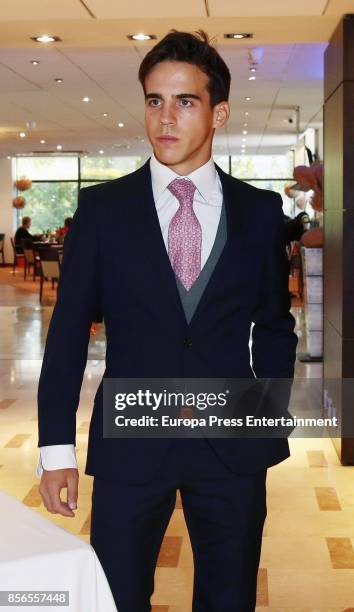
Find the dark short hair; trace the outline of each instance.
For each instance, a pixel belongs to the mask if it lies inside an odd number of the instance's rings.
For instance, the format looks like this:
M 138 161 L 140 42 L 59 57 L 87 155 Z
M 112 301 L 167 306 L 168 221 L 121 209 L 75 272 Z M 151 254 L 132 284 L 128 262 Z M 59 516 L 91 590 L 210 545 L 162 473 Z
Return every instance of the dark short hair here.
M 64 221 L 64 225 L 65 227 L 69 227 L 71 224 L 73 220 L 73 218 L 71 217 L 66 217 Z
M 139 78 L 145 94 L 145 79 L 152 69 L 160 62 L 169 61 L 185 62 L 195 65 L 209 77 L 207 88 L 209 92 L 211 105 L 213 107 L 220 102 L 228 100 L 229 96 L 231 77 L 229 69 L 225 62 L 216 50 L 210 43 L 209 37 L 204 31 L 200 30 L 192 34 L 175 30 L 172 30 L 147 53 L 142 62 L 139 69 Z

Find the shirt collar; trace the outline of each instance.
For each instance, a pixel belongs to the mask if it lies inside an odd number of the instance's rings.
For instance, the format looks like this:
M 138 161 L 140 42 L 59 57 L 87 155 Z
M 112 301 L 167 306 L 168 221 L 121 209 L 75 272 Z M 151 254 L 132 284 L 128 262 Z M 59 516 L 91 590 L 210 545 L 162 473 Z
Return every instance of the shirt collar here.
M 198 191 L 207 204 L 212 204 L 211 194 L 218 188 L 217 173 L 214 162 L 212 158 L 202 166 L 187 175 L 182 177 L 166 166 L 157 160 L 153 152 L 150 159 L 150 166 L 153 192 L 155 203 L 158 209 L 158 201 L 166 189 L 170 182 L 177 178 L 188 178 L 193 181 Z

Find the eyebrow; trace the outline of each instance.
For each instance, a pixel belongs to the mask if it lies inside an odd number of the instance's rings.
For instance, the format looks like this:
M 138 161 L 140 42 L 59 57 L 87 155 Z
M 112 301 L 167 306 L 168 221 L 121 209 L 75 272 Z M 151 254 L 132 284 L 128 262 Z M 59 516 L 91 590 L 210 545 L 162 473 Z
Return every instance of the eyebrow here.
M 192 99 L 201 100 L 200 96 L 190 93 L 181 93 L 174 96 L 177 99 L 191 98 Z M 162 95 L 158 93 L 147 93 L 145 97 L 146 101 L 148 99 L 163 99 Z

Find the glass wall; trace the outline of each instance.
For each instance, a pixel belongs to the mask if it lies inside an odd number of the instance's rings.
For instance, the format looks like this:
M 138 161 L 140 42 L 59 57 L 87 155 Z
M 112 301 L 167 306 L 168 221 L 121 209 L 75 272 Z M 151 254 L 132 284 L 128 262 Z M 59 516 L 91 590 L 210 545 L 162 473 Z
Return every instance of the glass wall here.
M 23 216 L 28 216 L 32 217 L 31 233 L 36 234 L 43 233 L 63 226 L 64 219 L 73 215 L 77 206 L 78 191 L 82 187 L 117 178 L 133 171 L 142 165 L 144 160 L 140 157 L 118 157 L 80 158 L 76 156 L 44 156 L 40 157 L 17 157 L 16 162 L 16 174 L 17 178 L 25 176 L 32 180 L 32 188 L 22 193 L 26 200 L 25 208 L 18 212 L 18 226 Z
M 231 157 L 231 175 L 261 189 L 266 189 L 274 191 L 280 194 L 283 200 L 283 209 L 284 213 L 291 217 L 293 216 L 294 201 L 286 195 L 284 191 L 285 185 L 289 183 L 294 183 L 293 175 L 294 159 L 293 152 L 283 155 L 257 155 L 249 156 L 243 155 Z
M 145 159 L 138 157 L 82 157 L 64 156 L 20 157 L 16 159 L 17 177 L 26 176 L 32 180 L 32 188 L 23 193 L 26 199 L 26 207 L 18 212 L 18 224 L 23 215 L 32 217 L 31 233 L 46 232 L 62 226 L 65 218 L 73 215 L 77 205 L 79 188 L 117 178 L 134 171 L 144 163 Z M 290 151 L 287 155 L 256 155 L 252 156 L 242 155 L 215 155 L 214 160 L 223 170 L 239 179 L 263 189 L 275 190 L 282 196 L 284 213 L 292 217 L 296 213 L 293 200 L 287 197 L 284 192 L 285 183 L 293 182 L 293 155 Z

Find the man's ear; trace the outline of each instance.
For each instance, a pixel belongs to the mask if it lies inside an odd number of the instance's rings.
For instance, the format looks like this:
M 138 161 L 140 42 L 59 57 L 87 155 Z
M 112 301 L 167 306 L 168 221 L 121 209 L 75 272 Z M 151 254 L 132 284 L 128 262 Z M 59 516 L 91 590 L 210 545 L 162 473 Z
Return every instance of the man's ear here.
M 230 115 L 230 109 L 228 101 L 224 101 L 219 103 L 214 107 L 213 112 L 214 117 L 213 118 L 213 128 L 219 128 L 224 127 Z

